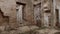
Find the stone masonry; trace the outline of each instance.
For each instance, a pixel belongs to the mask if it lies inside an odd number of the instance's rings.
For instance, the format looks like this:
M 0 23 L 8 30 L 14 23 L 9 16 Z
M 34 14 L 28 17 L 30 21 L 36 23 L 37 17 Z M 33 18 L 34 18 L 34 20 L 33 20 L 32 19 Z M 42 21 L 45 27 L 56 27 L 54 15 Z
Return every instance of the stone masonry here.
M 60 34 L 60 0 L 0 0 L 0 34 Z

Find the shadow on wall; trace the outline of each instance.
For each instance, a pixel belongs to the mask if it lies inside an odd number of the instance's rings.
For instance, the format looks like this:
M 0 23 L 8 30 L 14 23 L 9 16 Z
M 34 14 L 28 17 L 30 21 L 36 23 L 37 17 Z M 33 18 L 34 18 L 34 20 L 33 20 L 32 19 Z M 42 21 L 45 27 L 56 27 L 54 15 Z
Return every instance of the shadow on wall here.
M 0 27 L 2 25 L 6 25 L 9 21 L 9 17 L 8 16 L 4 16 L 4 14 L 0 8 Z

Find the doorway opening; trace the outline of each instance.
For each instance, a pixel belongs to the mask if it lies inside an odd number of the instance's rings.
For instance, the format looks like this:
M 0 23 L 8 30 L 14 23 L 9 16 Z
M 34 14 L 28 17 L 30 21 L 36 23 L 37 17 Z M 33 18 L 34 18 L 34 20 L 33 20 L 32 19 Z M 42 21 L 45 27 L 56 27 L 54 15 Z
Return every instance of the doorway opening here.
M 44 14 L 44 25 L 45 27 L 49 27 L 51 25 L 50 22 L 51 11 L 50 10 L 46 10 Z
M 41 3 L 40 3 L 36 5 L 34 5 L 34 19 L 37 26 L 41 27 L 41 12 L 40 14 L 41 8 Z
M 23 25 L 23 21 L 24 15 L 24 10 L 25 4 L 17 2 L 16 1 L 16 5 L 17 17 L 17 23 L 20 23 L 18 24 Z
M 56 9 L 56 27 L 60 28 L 59 17 L 59 11 L 60 10 Z

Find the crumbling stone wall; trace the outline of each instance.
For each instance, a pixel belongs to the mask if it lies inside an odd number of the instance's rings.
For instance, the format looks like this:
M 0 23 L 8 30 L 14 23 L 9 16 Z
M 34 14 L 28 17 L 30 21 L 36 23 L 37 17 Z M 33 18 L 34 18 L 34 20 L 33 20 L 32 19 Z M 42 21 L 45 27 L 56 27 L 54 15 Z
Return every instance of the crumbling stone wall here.
M 27 34 L 28 31 L 28 34 L 34 34 L 35 32 L 34 31 L 36 31 L 37 32 L 37 34 L 41 34 L 41 33 L 46 34 L 44 33 L 45 31 L 44 30 L 46 30 L 47 32 L 51 32 L 51 34 L 53 33 L 53 31 L 57 30 L 54 27 L 55 26 L 55 21 L 53 17 L 55 17 L 57 15 L 53 14 L 53 6 L 52 6 L 53 4 L 52 4 L 53 3 L 52 0 L 0 0 L 0 34 L 25 34 L 26 33 Z M 50 16 L 52 21 L 53 20 L 52 22 L 50 22 L 52 24 L 51 26 L 53 26 L 53 28 L 49 27 L 49 24 L 47 24 L 47 26 L 45 26 L 46 25 L 46 23 L 45 23 L 46 21 L 44 21 L 44 14 L 45 14 L 45 11 L 50 11 L 49 13 L 47 12 L 46 15 L 48 15 L 49 16 L 49 15 L 52 15 L 52 16 Z M 17 16 L 17 8 L 16 7 L 18 2 L 18 3 L 24 6 L 23 8 L 21 6 L 20 9 L 21 9 L 20 11 L 22 11 L 19 14 L 22 14 L 18 17 L 21 18 L 21 21 L 19 21 L 19 23 L 17 22 L 17 18 L 18 16 Z M 20 26 L 21 24 L 23 24 L 23 26 Z M 40 28 L 38 26 L 42 26 Z M 37 14 L 37 11 L 38 11 L 38 14 Z M 47 27 L 47 28 L 45 29 L 45 27 Z M 44 32 L 41 32 L 41 31 L 44 31 Z M 38 18 L 36 18 L 38 16 Z M 36 22 L 38 20 L 38 22 Z M 37 27 L 36 25 L 38 25 Z M 50 33 L 47 33 L 50 34 Z M 24 9 L 22 10 L 22 9 Z M 48 14 L 50 14 L 48 15 Z M 42 18 L 40 19 L 40 18 Z M 40 21 L 42 21 L 40 22 Z M 49 23 L 47 22 L 47 23 Z M 40 29 L 40 28 L 42 28 Z M 43 29 L 41 30 L 41 29 Z M 51 30 L 51 29 L 53 29 Z M 54 30 L 52 31 L 52 30 Z M 59 6 L 59 5 L 58 5 Z M 37 7 L 36 7 L 37 6 Z M 36 10 L 35 9 L 36 9 Z M 35 11 L 34 10 L 35 10 Z M 37 10 L 37 11 L 36 10 Z M 36 12 L 36 13 L 35 13 Z M 40 12 L 40 13 L 39 12 Z M 37 15 L 36 15 L 37 14 Z M 36 17 L 35 17 L 36 16 Z M 52 19 L 53 18 L 53 19 Z M 48 20 L 47 20 L 48 21 Z M 54 22 L 53 22 L 54 21 Z M 21 22 L 21 23 L 20 23 Z M 45 26 L 45 27 L 44 26 Z M 48 27 L 47 27 L 48 26 Z M 50 29 L 51 28 L 51 29 Z M 47 30 L 46 29 L 47 29 Z M 36 31 L 37 30 L 37 31 Z M 60 30 L 59 31 L 60 31 Z
M 0 6 L 2 13 L 3 11 L 3 16 L 8 16 L 9 18 L 9 22 L 8 22 L 12 28 L 13 27 L 14 27 L 16 23 L 16 1 L 14 0 L 10 1 L 12 0 L 0 0 Z M 3 22 L 3 21 L 2 20 L 2 22 Z

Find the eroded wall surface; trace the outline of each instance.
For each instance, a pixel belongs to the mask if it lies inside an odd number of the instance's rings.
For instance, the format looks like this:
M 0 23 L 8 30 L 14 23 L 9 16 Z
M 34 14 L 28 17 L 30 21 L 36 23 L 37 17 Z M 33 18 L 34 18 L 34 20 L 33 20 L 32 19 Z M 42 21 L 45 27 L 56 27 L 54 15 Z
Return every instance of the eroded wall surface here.
M 52 8 L 55 8 L 53 7 L 53 3 L 51 4 L 52 0 L 51 1 L 50 0 L 0 0 L 0 34 L 55 34 L 56 32 L 60 32 L 60 30 L 57 29 L 60 29 L 60 25 L 59 28 L 55 26 L 56 23 L 53 22 L 53 21 L 55 21 L 53 17 L 55 17 L 56 15 L 54 15 L 52 13 L 53 12 L 53 9 Z M 60 9 L 60 4 L 59 4 L 59 0 L 56 0 L 56 4 L 57 4 L 57 9 Z M 50 19 L 53 20 L 52 22 L 50 22 Z M 59 17 L 60 17 L 60 14 L 59 14 Z M 60 10 L 59 13 L 60 13 Z M 19 6 L 17 7 L 17 6 Z M 60 18 L 59 19 L 60 20 Z M 17 4 L 18 4 L 18 5 Z M 51 15 L 52 15 L 52 16 Z M 52 25 L 51 24 L 52 24 Z M 60 33 L 59 34 L 60 34 Z
M 10 24 L 12 25 L 11 26 L 16 23 L 16 1 L 14 0 L 0 0 L 0 9 L 3 14 L 3 16 L 8 16 L 9 18 L 9 22 L 8 23 Z M 11 24 L 11 23 L 12 23 L 13 24 Z

